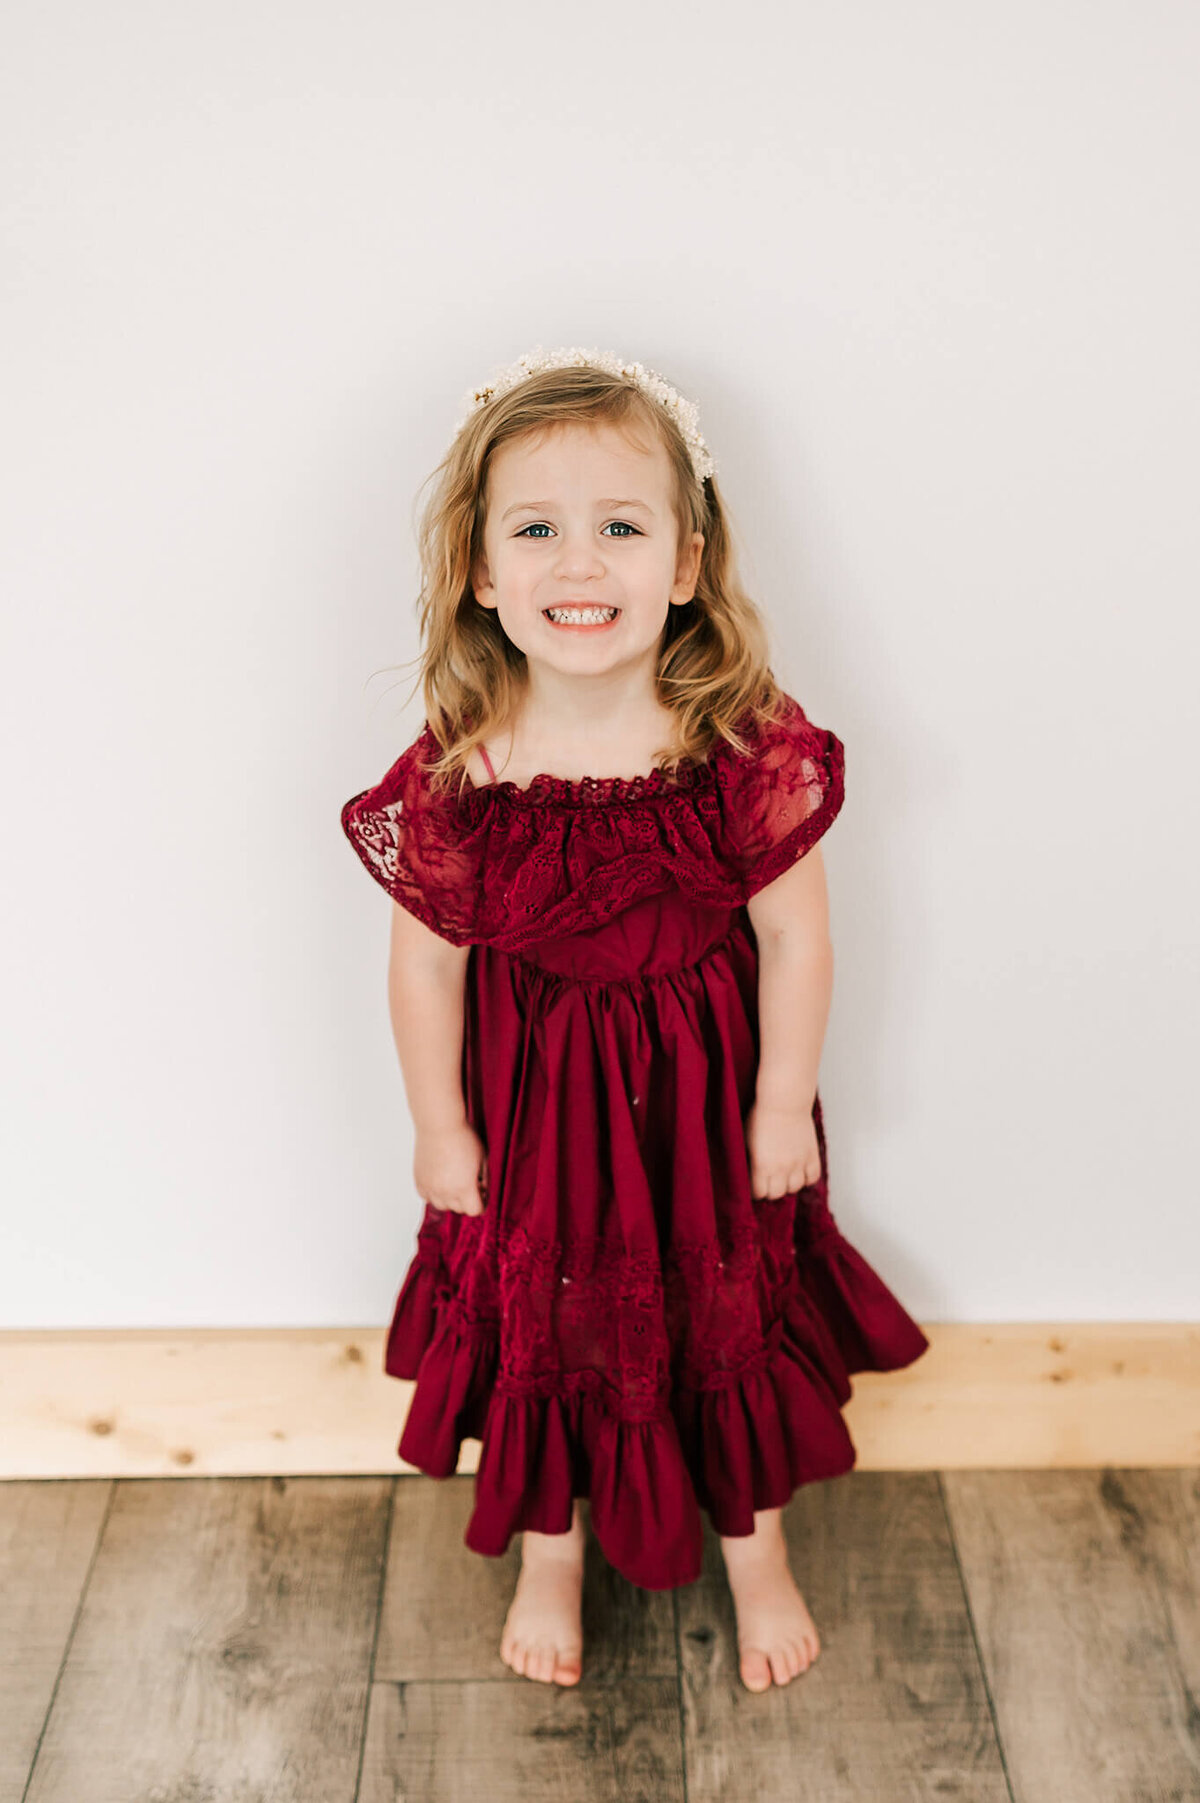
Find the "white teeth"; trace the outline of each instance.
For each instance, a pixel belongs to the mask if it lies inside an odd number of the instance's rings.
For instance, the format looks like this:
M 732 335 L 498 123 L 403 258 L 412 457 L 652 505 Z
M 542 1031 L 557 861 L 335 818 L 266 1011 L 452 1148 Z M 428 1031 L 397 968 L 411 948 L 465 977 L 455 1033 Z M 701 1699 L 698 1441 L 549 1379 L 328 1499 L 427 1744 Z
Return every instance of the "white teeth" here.
M 618 610 L 614 607 L 569 607 L 546 609 L 548 616 L 557 623 L 600 623 L 613 618 Z

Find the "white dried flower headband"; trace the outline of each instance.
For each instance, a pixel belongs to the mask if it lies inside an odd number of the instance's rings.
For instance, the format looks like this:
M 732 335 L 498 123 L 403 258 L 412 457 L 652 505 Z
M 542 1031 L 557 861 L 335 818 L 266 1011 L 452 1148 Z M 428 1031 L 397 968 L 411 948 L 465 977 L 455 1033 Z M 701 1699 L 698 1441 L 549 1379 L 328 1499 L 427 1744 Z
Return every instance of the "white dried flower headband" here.
M 534 373 L 547 369 L 592 365 L 632 380 L 671 415 L 686 442 L 697 479 L 701 481 L 717 472 L 715 462 L 699 429 L 697 406 L 682 396 L 659 375 L 639 362 L 626 362 L 612 353 L 575 347 L 546 351 L 539 346 L 492 376 L 485 385 L 468 392 L 464 399 L 465 409 L 454 428 L 456 435 L 471 416 L 495 396 L 506 392 Z

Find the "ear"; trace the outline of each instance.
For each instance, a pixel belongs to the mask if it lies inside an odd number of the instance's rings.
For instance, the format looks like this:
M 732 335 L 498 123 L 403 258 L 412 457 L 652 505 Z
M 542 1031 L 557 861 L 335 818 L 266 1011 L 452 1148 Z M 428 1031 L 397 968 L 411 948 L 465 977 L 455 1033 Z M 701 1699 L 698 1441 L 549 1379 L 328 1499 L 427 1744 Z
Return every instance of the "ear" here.
M 490 581 L 486 559 L 480 556 L 472 567 L 471 578 L 471 586 L 477 602 L 486 607 L 493 607 L 497 605 L 495 597 L 494 586 Z
M 692 599 L 699 572 L 705 540 L 703 534 L 698 531 L 694 533 L 678 559 L 675 582 L 669 599 L 674 603 L 682 604 Z

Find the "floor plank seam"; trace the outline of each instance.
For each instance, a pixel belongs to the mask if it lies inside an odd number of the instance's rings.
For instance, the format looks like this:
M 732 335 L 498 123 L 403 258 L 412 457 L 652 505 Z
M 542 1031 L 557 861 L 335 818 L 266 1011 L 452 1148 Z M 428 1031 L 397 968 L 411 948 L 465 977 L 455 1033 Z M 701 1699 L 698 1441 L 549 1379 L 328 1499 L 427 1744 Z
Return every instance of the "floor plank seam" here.
M 388 1491 L 387 1516 L 384 1529 L 382 1554 L 380 1565 L 374 1630 L 368 1667 L 353 1803 L 359 1803 L 369 1728 L 371 1706 L 374 1690 L 376 1661 L 384 1600 L 390 1566 L 392 1527 L 394 1517 L 397 1477 L 393 1475 Z
M 672 1594 L 673 1631 L 677 1687 L 677 1715 L 680 1745 L 682 1797 L 684 1803 L 689 1803 L 686 1734 L 684 1714 L 685 1701 L 681 1651 L 679 1601 L 678 1589 L 673 1589 Z
M 481 1676 L 430 1678 L 386 1678 L 375 1681 L 381 1686 L 389 1686 L 398 1690 L 448 1687 L 461 1689 L 500 1686 L 511 1687 L 518 1676 L 525 1685 L 538 1681 L 547 1692 L 550 1688 L 550 1680 L 530 1680 L 514 1670 L 513 1677 L 498 1676 L 488 1677 Z M 673 1672 L 650 1670 L 645 1672 L 589 1676 L 585 1685 L 581 1682 L 571 1685 L 556 1685 L 557 1689 L 579 1693 L 614 1690 L 633 1685 L 650 1684 L 677 1675 Z
M 1017 1803 L 991 1686 L 979 1639 L 972 1602 L 957 1544 L 951 1513 L 943 1481 L 943 1472 L 939 1469 L 935 1475 L 951 1550 L 954 1558 L 980 1676 L 988 1706 L 1002 1771 L 1010 1803 Z
M 117 1491 L 118 1480 L 109 1480 L 109 1491 L 102 1517 L 100 1521 L 63 1650 L 30 1764 L 26 1782 L 22 1792 L 21 1803 L 27 1803 L 43 1744 L 52 1716 L 84 1606 Z

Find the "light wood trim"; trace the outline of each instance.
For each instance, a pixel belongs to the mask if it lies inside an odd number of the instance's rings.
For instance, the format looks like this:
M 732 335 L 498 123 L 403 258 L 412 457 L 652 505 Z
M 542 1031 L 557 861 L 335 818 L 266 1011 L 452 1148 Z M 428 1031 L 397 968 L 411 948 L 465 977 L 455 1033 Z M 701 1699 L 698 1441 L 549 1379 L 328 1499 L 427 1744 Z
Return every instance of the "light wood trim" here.
M 0 1333 L 0 1479 L 409 1472 L 394 1452 L 413 1386 L 382 1373 L 383 1330 L 11 1331 Z M 1060 1468 L 1117 1465 L 1143 1467 L 1200 1465 L 1200 1323 L 922 1324 L 932 1344 L 921 1360 L 901 1372 L 857 1374 L 846 1417 L 862 1469 Z M 479 1442 L 463 1444 L 460 1473 L 477 1469 Z

